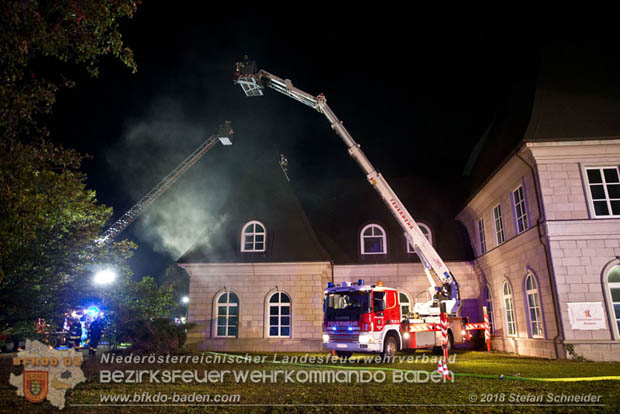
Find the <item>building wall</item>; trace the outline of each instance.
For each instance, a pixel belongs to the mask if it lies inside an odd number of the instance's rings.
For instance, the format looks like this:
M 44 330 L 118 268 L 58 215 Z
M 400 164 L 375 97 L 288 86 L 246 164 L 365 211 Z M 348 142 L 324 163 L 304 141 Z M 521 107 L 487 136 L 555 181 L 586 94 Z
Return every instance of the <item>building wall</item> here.
M 329 262 L 318 263 L 224 264 L 183 264 L 190 275 L 190 296 L 188 320 L 196 325 L 188 334 L 187 345 L 190 349 L 251 352 L 321 351 L 322 347 L 323 290 L 332 279 L 332 268 Z M 415 301 L 416 294 L 427 291 L 429 284 L 420 263 L 333 266 L 334 282 L 365 280 L 366 284 L 374 284 L 380 280 L 386 285 L 404 290 Z M 292 329 L 290 338 L 280 339 L 268 338 L 266 299 L 277 290 L 287 293 L 291 299 Z M 470 316 L 472 321 L 480 321 L 478 301 L 480 284 L 472 264 L 467 262 L 447 263 L 459 283 L 463 300 L 462 316 Z M 223 291 L 234 292 L 239 298 L 238 338 L 217 338 L 215 334 L 215 298 Z M 422 294 L 419 300 L 426 300 Z
M 188 321 L 197 325 L 188 333 L 187 347 L 200 350 L 241 351 L 248 352 L 271 351 L 317 351 L 321 349 L 322 302 L 322 289 L 331 278 L 331 270 L 329 262 L 316 263 L 259 263 L 237 264 L 183 264 L 190 275 L 190 298 L 188 314 Z M 282 291 L 290 295 L 292 317 L 291 338 L 269 338 L 265 328 L 266 324 L 266 302 L 271 293 L 278 290 Z M 215 334 L 214 303 L 215 297 L 225 290 L 233 292 L 239 297 L 238 338 L 217 338 Z
M 495 330 L 492 337 L 493 348 L 501 351 L 512 352 L 523 355 L 553 358 L 558 357 L 554 343 L 558 330 L 555 318 L 552 288 L 546 260 L 545 247 L 540 243 L 537 222 L 540 215 L 537 207 L 534 177 L 531 170 L 525 162 L 517 157 L 511 157 L 485 184 L 467 204 L 457 217 L 466 227 L 476 258 L 476 267 L 481 283 L 481 290 L 486 285 L 490 290 Z M 544 338 L 534 338 L 529 329 L 529 311 L 526 299 L 525 281 L 528 274 L 533 274 L 537 279 L 544 327 Z M 512 192 L 521 185 L 524 190 L 528 220 L 528 229 L 518 235 Z M 506 326 L 506 308 L 504 304 L 503 289 L 505 281 L 511 286 L 516 326 L 516 336 L 509 335 Z M 493 213 L 493 209 L 498 203 L 501 205 L 505 236 L 505 240 L 502 244 L 497 242 Z M 482 253 L 478 227 L 478 222 L 482 217 L 484 221 L 486 252 Z M 480 297 L 480 307 L 484 298 Z
M 620 360 L 620 343 L 613 328 L 615 319 L 612 308 L 608 306 L 608 298 L 604 281 L 610 268 L 618 263 L 616 257 L 620 255 L 620 218 L 595 218 L 591 208 L 584 167 L 620 166 L 620 140 L 578 141 L 528 144 L 526 152 L 535 162 L 540 182 L 540 189 L 546 217 L 545 228 L 550 247 L 551 259 L 557 287 L 565 343 L 573 346 L 576 353 L 592 360 Z M 576 302 L 602 302 L 607 316 L 606 329 L 596 330 L 573 330 L 570 324 L 567 304 Z

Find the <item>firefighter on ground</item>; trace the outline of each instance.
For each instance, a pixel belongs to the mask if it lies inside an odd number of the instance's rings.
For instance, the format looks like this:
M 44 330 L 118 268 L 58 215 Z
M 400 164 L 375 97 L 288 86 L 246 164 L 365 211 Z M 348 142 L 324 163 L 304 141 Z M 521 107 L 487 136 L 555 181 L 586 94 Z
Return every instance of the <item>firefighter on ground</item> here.
M 99 344 L 101 337 L 102 329 L 101 318 L 96 317 L 91 323 L 89 329 L 89 355 L 96 355 L 96 350 Z
M 80 346 L 81 341 L 82 329 L 81 322 L 79 318 L 75 317 L 70 321 L 69 332 L 69 340 L 68 346 L 76 348 Z

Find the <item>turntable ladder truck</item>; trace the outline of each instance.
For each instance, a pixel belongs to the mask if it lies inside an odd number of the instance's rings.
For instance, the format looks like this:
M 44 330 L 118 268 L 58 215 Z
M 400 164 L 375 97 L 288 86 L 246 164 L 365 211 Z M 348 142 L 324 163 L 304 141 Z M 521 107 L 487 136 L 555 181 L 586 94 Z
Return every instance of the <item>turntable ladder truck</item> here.
M 314 109 L 326 117 L 332 128 L 345 144 L 349 153 L 362 169 L 372 187 L 376 190 L 404 231 L 405 236 L 420 259 L 429 284 L 430 301 L 416 303 L 412 312 L 401 316 L 398 290 L 384 287 L 380 281 L 377 285 L 365 285 L 362 279 L 353 283 L 344 282 L 335 286 L 330 282 L 325 292 L 323 335 L 323 346 L 329 350 L 335 350 L 340 356 L 349 356 L 352 352 L 375 353 L 392 356 L 400 349 L 433 348 L 437 350 L 444 349 L 444 355 L 453 344 L 469 339 L 471 330 L 482 329 L 488 332 L 488 323 L 470 324 L 467 319 L 458 316 L 461 305 L 458 283 L 451 272 L 383 176 L 376 170 L 353 138 L 328 105 L 326 97 L 322 94 L 315 96 L 296 88 L 289 79 L 283 79 L 263 70 L 258 70 L 255 62 L 246 60 L 235 64 L 233 82 L 241 86 L 247 97 L 262 96 L 266 86 Z M 444 327 L 442 335 L 442 318 Z

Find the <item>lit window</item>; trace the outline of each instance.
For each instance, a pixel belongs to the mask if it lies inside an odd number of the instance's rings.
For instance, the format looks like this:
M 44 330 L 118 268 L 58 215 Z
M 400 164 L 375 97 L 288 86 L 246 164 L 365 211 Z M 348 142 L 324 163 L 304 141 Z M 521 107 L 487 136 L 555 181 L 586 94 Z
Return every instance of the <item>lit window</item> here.
M 291 337 L 291 304 L 290 297 L 286 294 L 282 292 L 277 292 L 270 296 L 268 304 L 269 329 L 268 336 L 271 337 Z
M 238 311 L 239 301 L 237 295 L 231 292 L 223 292 L 218 298 L 216 302 L 216 337 L 236 337 L 238 332 Z
M 489 320 L 490 329 L 491 333 L 495 332 L 493 304 L 492 301 L 492 296 L 490 288 L 487 285 L 484 290 L 484 301 L 485 305 L 487 308 L 487 312 Z
M 399 292 L 399 298 L 401 315 L 401 319 L 405 317 L 412 310 L 411 307 L 411 300 L 409 296 L 407 294 L 403 292 Z
M 486 245 L 485 232 L 484 225 L 484 221 L 485 220 L 481 219 L 477 222 L 478 226 L 478 233 L 479 239 L 480 253 L 481 255 L 485 253 L 486 253 L 487 249 Z
M 616 265 L 617 266 L 612 267 L 608 274 L 607 279 L 607 291 L 609 302 L 612 308 L 613 316 L 612 320 L 615 320 L 616 338 L 620 337 L 619 336 L 620 330 L 620 266 Z
M 536 279 L 531 273 L 526 278 L 526 293 L 528 308 L 528 316 L 530 327 L 530 333 L 533 338 L 543 338 L 543 325 L 539 291 Z
M 266 233 L 265 226 L 261 223 L 257 221 L 250 221 L 242 228 L 241 245 L 241 252 L 264 252 L 266 244 Z
M 498 245 L 502 244 L 505 240 L 503 221 L 502 214 L 501 205 L 499 204 L 493 208 L 493 213 L 495 225 L 496 241 Z
M 503 286 L 503 296 L 504 308 L 506 327 L 506 336 L 516 336 L 516 326 L 514 310 L 514 305 L 511 286 L 508 282 L 505 282 Z
M 522 185 L 512 192 L 513 199 L 517 231 L 517 235 L 528 229 L 528 217 L 527 215 L 525 198 Z
M 617 167 L 598 167 L 596 168 L 585 168 L 586 172 L 590 199 L 590 206 L 594 217 L 620 217 L 620 180 Z
M 369 224 L 363 228 L 360 234 L 361 250 L 362 254 L 386 254 L 386 235 L 384 230 L 379 226 L 375 224 Z
M 432 244 L 432 234 L 430 228 L 426 225 L 422 223 L 416 223 L 427 240 Z M 415 253 L 415 251 L 413 247 L 410 242 L 407 241 L 407 253 Z

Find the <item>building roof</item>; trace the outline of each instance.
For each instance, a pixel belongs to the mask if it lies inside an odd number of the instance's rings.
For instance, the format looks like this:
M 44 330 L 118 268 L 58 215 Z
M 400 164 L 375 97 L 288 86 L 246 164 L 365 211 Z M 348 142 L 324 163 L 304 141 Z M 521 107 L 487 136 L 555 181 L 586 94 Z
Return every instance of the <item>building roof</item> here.
M 179 259 L 180 263 L 300 262 L 333 260 L 337 264 L 410 262 L 419 260 L 415 254 L 407 253 L 404 233 L 378 195 L 360 174 L 359 179 L 321 180 L 291 184 L 285 177 L 279 165 L 279 153 L 269 150 L 255 160 L 236 190 L 232 192 L 219 215 L 219 223 L 205 231 L 204 235 Z M 393 180 L 392 185 L 404 204 L 409 208 L 414 218 L 427 225 L 431 230 L 434 244 L 444 260 L 469 260 L 473 257 L 466 239 L 466 233 L 461 224 L 454 219 L 455 210 L 449 201 L 450 196 L 438 194 L 431 185 L 420 179 L 408 178 Z M 386 230 L 388 255 L 360 255 L 360 231 L 368 223 L 377 223 Z M 241 227 L 252 219 L 264 223 L 267 231 L 267 249 L 266 253 L 240 252 Z
M 620 60 L 615 52 L 605 50 L 589 43 L 587 47 L 576 45 L 549 48 L 545 51 L 539 75 L 530 123 L 524 136 L 523 141 L 586 139 L 594 139 L 620 137 L 620 72 Z
M 236 190 L 232 192 L 224 206 L 219 213 L 217 225 L 207 229 L 195 244 L 176 261 L 179 263 L 232 263 L 255 262 L 294 262 L 325 261 L 329 260 L 329 256 L 317 238 L 303 210 L 279 166 L 279 155 L 274 150 L 257 157 L 247 170 Z M 240 252 L 241 233 L 243 226 L 251 220 L 261 221 L 266 228 L 266 253 Z
M 481 145 L 473 155 L 476 160 L 471 172 L 469 187 L 470 199 L 484 184 L 525 142 L 604 139 L 620 138 L 620 58 L 615 54 L 592 45 L 566 45 L 549 45 L 543 48 L 539 57 L 540 62 L 532 73 L 525 73 L 513 83 L 513 91 L 507 100 L 499 103 L 496 118 L 481 140 Z

